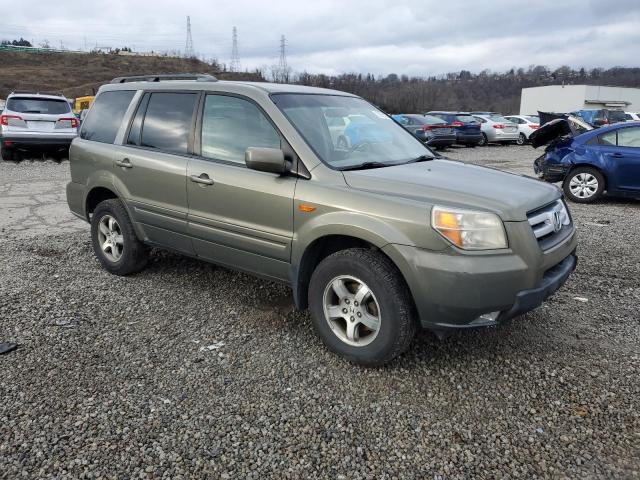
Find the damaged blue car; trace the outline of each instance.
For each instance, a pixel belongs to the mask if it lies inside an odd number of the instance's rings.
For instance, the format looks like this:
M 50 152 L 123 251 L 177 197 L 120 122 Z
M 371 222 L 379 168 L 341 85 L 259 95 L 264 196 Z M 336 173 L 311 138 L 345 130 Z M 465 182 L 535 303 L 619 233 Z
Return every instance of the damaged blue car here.
M 549 182 L 561 182 L 566 197 L 575 202 L 582 203 L 590 203 L 599 199 L 605 192 L 612 196 L 640 198 L 640 122 L 619 123 L 595 129 L 578 118 L 570 116 L 566 118 L 558 118 L 543 125 L 529 137 L 534 148 L 546 145 L 545 152 L 534 161 L 534 171 L 540 178 Z

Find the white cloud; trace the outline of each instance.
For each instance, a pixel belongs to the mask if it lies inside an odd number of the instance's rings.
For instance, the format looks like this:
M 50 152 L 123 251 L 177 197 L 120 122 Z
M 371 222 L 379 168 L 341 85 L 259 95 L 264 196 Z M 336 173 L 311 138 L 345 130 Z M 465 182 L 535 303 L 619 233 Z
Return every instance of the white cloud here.
M 89 46 L 132 46 L 139 50 L 172 51 L 184 49 L 186 14 L 191 16 L 195 48 L 200 54 L 227 62 L 231 51 L 231 27 L 238 27 L 242 66 L 250 68 L 277 63 L 279 36 L 285 34 L 288 40 L 288 62 L 295 70 L 327 73 L 356 72 L 382 74 L 431 75 L 464 69 L 478 71 L 487 68 L 496 71 L 533 64 L 585 66 L 637 65 L 637 46 L 640 42 L 640 3 L 634 0 L 611 2 L 568 0 L 560 3 L 548 0 L 524 3 L 466 1 L 446 2 L 439 0 L 346 0 L 306 1 L 280 0 L 267 3 L 254 0 L 236 0 L 232 2 L 149 0 L 70 0 L 52 3 L 39 0 L 21 0 L 11 9 L 3 8 L 2 36 L 10 38 L 23 36 L 39 43 L 46 38 L 54 47 L 61 43 L 70 48 L 84 48 L 85 40 Z

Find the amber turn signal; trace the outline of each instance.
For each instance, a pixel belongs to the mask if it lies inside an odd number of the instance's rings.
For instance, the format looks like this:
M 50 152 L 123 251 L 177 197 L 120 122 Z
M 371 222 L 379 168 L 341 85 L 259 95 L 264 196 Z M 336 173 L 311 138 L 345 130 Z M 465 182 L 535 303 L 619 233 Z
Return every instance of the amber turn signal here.
M 302 203 L 303 204 L 299 204 L 298 209 L 302 212 L 308 213 L 312 212 L 316 210 L 316 207 L 315 207 L 311 205 Z

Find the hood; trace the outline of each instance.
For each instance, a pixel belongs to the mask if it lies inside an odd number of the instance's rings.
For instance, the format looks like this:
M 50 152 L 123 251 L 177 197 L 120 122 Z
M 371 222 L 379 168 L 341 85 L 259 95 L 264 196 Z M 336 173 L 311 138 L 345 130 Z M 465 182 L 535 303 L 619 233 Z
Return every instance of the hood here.
M 560 190 L 553 185 L 530 178 L 493 169 L 454 161 L 438 159 L 429 161 L 375 169 L 347 171 L 343 172 L 347 184 L 352 188 L 419 201 L 426 203 L 495 212 L 505 221 L 525 221 L 527 212 L 547 204 L 560 197 Z
M 565 118 L 556 118 L 545 123 L 532 133 L 529 138 L 531 145 L 535 148 L 548 144 L 557 139 L 565 136 L 574 137 L 580 134 L 593 129 L 592 127 L 581 119 L 570 115 Z

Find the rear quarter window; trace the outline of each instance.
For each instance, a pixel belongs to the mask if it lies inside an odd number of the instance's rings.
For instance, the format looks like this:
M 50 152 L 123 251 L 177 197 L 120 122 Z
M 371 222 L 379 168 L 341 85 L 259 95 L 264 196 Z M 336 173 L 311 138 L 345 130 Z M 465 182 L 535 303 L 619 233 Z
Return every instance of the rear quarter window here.
M 133 90 L 116 90 L 101 93 L 96 99 L 85 120 L 82 125 L 80 136 L 82 139 L 104 143 L 113 143 L 121 124 L 125 114 L 135 93 Z

